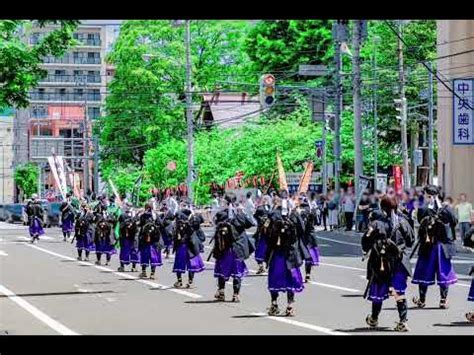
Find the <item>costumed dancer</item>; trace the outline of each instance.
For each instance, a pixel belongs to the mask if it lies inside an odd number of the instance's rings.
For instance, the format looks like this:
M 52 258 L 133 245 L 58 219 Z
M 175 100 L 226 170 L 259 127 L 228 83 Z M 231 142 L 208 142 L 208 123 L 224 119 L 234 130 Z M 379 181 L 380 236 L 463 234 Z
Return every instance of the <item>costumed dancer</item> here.
M 156 267 L 162 265 L 160 238 L 160 229 L 154 220 L 152 206 L 151 204 L 145 204 L 145 211 L 141 214 L 139 219 L 140 223 L 139 241 L 140 261 L 142 270 L 139 276 L 141 278 L 147 278 L 146 270 L 149 265 L 151 269 L 149 279 L 154 279 L 155 275 Z
M 304 288 L 303 279 L 300 268 L 304 261 L 303 242 L 304 241 L 300 240 L 296 225 L 298 222 L 290 212 L 287 203 L 282 203 L 287 197 L 287 191 L 282 191 L 280 197 L 274 197 L 274 207 L 270 217 L 271 221 L 266 260 L 268 267 L 268 287 L 271 297 L 271 303 L 268 313 L 271 317 L 280 313 L 278 305 L 278 297 L 280 292 L 286 292 L 288 304 L 285 313 L 286 316 L 294 316 L 295 312 L 294 305 L 296 292 L 302 292 Z
M 74 208 L 72 204 L 71 195 L 72 195 L 69 191 L 66 195 L 66 200 L 60 205 L 61 219 L 61 225 L 63 236 L 63 241 L 67 241 L 71 234 L 74 230 L 74 223 L 75 213 Z
M 439 187 L 432 185 L 425 187 L 425 193 L 427 196 L 427 203 L 424 208 L 418 210 L 418 218 L 420 225 L 418 233 L 418 241 L 412 253 L 413 254 L 419 246 L 418 254 L 418 258 L 413 276 L 412 283 L 419 285 L 419 297 L 414 297 L 413 302 L 420 308 L 425 307 L 426 297 L 428 286 L 434 285 L 436 281 L 440 289 L 440 298 L 439 307 L 445 310 L 448 306 L 447 298 L 449 286 L 457 282 L 457 277 L 450 259 L 455 255 L 455 250 L 453 228 L 457 224 L 457 220 L 452 209 L 448 206 L 442 206 L 439 196 Z
M 177 276 L 177 280 L 174 284 L 174 287 L 179 288 L 183 287 L 182 275 L 188 271 L 188 282 L 185 287 L 190 289 L 193 285 L 194 275 L 204 270 L 205 266 L 200 254 L 202 241 L 200 241 L 195 229 L 197 223 L 199 226 L 199 216 L 194 216 L 191 210 L 185 207 L 178 211 L 176 215 L 175 227 L 173 233 L 173 251 L 175 254 L 175 258 L 173 267 L 173 271 Z
M 300 234 L 303 242 L 306 248 L 302 248 L 303 254 L 305 257 L 305 283 L 309 282 L 311 278 L 311 271 L 313 266 L 319 266 L 320 254 L 315 229 L 315 225 L 317 217 L 317 209 L 311 207 L 309 203 L 302 198 L 300 198 L 295 216 L 300 221 L 297 224 L 297 230 Z
M 120 249 L 119 257 L 120 261 L 120 265 L 118 269 L 119 273 L 125 271 L 125 266 L 130 264 L 132 264 L 131 271 L 136 272 L 136 266 L 140 261 L 138 247 L 138 230 L 139 220 L 134 216 L 130 206 L 127 202 L 124 207 L 124 213 L 121 214 L 118 219 L 120 228 L 120 235 L 119 239 Z
M 95 220 L 94 218 L 95 226 L 94 241 L 97 260 L 94 264 L 101 265 L 101 258 L 102 254 L 106 254 L 106 261 L 105 265 L 109 265 L 112 255 L 117 253 L 115 246 L 115 240 L 113 237 L 112 225 L 108 218 L 106 211 L 107 203 L 105 197 L 103 196 L 100 203 L 96 206 L 95 211 Z
M 371 327 L 376 327 L 378 323 L 378 318 L 382 308 L 383 301 L 394 295 L 399 315 L 399 320 L 394 329 L 396 331 L 405 332 L 409 330 L 407 326 L 407 302 L 405 296 L 407 285 L 407 279 L 411 274 L 410 260 L 404 249 L 412 246 L 415 238 L 413 230 L 408 219 L 401 211 L 397 211 L 397 201 L 395 197 L 385 196 L 381 201 L 381 209 L 371 213 L 368 230 L 364 234 L 361 240 L 362 248 L 365 256 L 369 253 L 367 268 L 367 278 L 368 282 L 364 297 L 372 302 L 372 313 L 366 317 L 366 323 Z
M 468 296 L 468 301 L 474 302 L 474 276 L 472 280 L 471 279 L 471 283 L 470 290 Z M 470 322 L 474 322 L 474 311 L 472 311 L 465 314 L 466 319 Z M 469 275 L 474 275 L 474 266 L 472 266 Z
M 94 222 L 94 216 L 90 207 L 84 202 L 82 205 L 82 210 L 79 216 L 75 225 L 75 230 L 74 239 L 76 239 L 76 248 L 78 252 L 77 260 L 82 260 L 82 256 L 83 250 L 85 253 L 85 261 L 89 261 L 89 256 L 90 252 L 95 250 L 94 240 L 94 236 L 95 230 L 93 220 Z
M 233 295 L 232 302 L 240 302 L 240 296 L 241 282 L 243 277 L 248 274 L 248 270 L 245 261 L 256 250 L 245 229 L 251 228 L 254 224 L 243 211 L 242 209 L 237 209 L 231 212 L 225 209 L 216 214 L 215 219 L 217 223 L 214 238 L 214 246 L 211 255 L 216 259 L 214 271 L 214 277 L 217 277 L 218 289 L 214 297 L 218 301 L 225 301 L 225 284 L 232 276 L 233 280 Z M 232 197 L 229 201 L 233 201 Z
M 160 219 L 159 224 L 161 228 L 161 233 L 164 246 L 164 250 L 165 258 L 168 259 L 173 243 L 173 222 L 175 218 L 174 214 L 166 206 L 162 206 L 162 213 L 159 217 Z
M 265 257 L 267 249 L 268 240 L 268 234 L 270 223 L 269 215 L 271 211 L 271 200 L 270 196 L 266 195 L 262 199 L 261 205 L 257 207 L 254 217 L 257 222 L 257 229 L 254 235 L 256 246 L 255 255 L 255 259 L 259 267 L 258 266 L 257 274 L 265 273 L 266 269 L 264 265 Z
M 44 235 L 43 223 L 44 211 L 42 207 L 41 203 L 38 199 L 38 195 L 33 193 L 31 199 L 28 203 L 26 207 L 26 213 L 28 217 L 29 233 L 32 238 L 31 243 L 33 243 L 38 240 L 40 235 Z

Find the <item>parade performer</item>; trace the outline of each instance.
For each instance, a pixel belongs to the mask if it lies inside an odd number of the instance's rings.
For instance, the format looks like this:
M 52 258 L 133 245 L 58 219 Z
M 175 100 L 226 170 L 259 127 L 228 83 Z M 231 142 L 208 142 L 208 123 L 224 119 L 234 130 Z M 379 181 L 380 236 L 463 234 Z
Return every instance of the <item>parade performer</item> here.
M 229 213 L 227 209 L 216 213 L 215 220 L 217 224 L 214 237 L 214 245 L 211 254 L 216 260 L 214 271 L 214 277 L 216 277 L 218 282 L 218 289 L 215 295 L 216 301 L 225 301 L 225 284 L 232 276 L 233 280 L 233 302 L 240 302 L 240 291 L 242 278 L 248 273 L 248 270 L 245 261 L 255 250 L 253 243 L 247 234 L 246 229 L 251 228 L 254 224 L 241 209 L 237 209 L 233 212 Z M 229 219 L 229 214 L 234 216 Z M 226 199 L 231 201 L 234 199 Z
M 31 199 L 28 203 L 26 207 L 26 213 L 28 217 L 29 233 L 32 238 L 31 243 L 33 243 L 38 240 L 40 235 L 44 235 L 43 223 L 44 211 L 42 207 L 41 203 L 38 199 L 38 195 L 33 193 Z
M 471 281 L 470 291 L 469 292 L 468 297 L 468 301 L 474 302 L 474 276 Z M 472 311 L 465 314 L 467 320 L 474 323 L 474 311 Z M 469 275 L 474 275 L 474 266 L 472 266 Z
M 370 216 L 369 228 L 364 234 L 361 240 L 362 247 L 365 256 L 369 253 L 367 268 L 367 278 L 368 282 L 364 297 L 372 302 L 372 313 L 366 317 L 366 323 L 371 327 L 376 327 L 378 323 L 378 318 L 382 308 L 382 302 L 390 296 L 394 296 L 399 314 L 399 320 L 393 330 L 404 332 L 410 330 L 407 326 L 407 302 L 405 296 L 407 285 L 407 279 L 411 274 L 410 261 L 405 249 L 412 246 L 415 238 L 413 230 L 408 219 L 401 211 L 397 211 L 397 201 L 395 197 L 384 196 L 381 202 L 381 210 L 372 212 Z
M 61 219 L 61 225 L 63 236 L 63 240 L 66 241 L 70 237 L 70 233 L 74 231 L 74 225 L 75 211 L 73 205 L 72 206 L 71 194 L 69 191 L 66 195 L 66 200 L 60 205 Z
M 195 228 L 197 223 L 199 228 L 199 219 L 195 220 L 196 217 L 189 208 L 181 208 L 176 214 L 175 227 L 173 233 L 173 251 L 175 254 L 175 258 L 173 267 L 173 271 L 177 276 L 177 280 L 174 285 L 174 287 L 179 288 L 183 287 L 182 275 L 188 271 L 188 283 L 186 284 L 186 288 L 190 288 L 193 286 L 194 274 L 204 270 L 205 266 L 200 254 L 201 248 L 201 242 Z
M 154 280 L 156 267 L 162 265 L 160 238 L 160 230 L 153 217 L 152 204 L 145 204 L 145 211 L 140 215 L 139 220 L 140 227 L 139 236 L 139 247 L 141 268 L 142 270 L 139 276 L 141 278 L 147 278 L 146 270 L 149 264 L 151 270 L 149 278 Z
M 136 272 L 136 265 L 140 262 L 139 258 L 138 241 L 138 228 L 139 220 L 134 216 L 129 204 L 127 203 L 124 207 L 125 211 L 118 217 L 119 227 L 119 234 L 120 254 L 119 252 L 120 265 L 118 269 L 119 273 L 125 271 L 125 266 L 130 264 L 132 264 L 131 271 Z
M 267 249 L 268 240 L 268 234 L 270 222 L 269 215 L 271 211 L 271 200 L 270 196 L 263 196 L 261 205 L 257 207 L 254 217 L 257 222 L 257 229 L 254 235 L 255 243 L 256 243 L 255 258 L 256 261 L 259 266 L 256 274 L 263 274 L 266 270 L 264 263 L 265 257 Z
M 90 252 L 95 250 L 94 239 L 94 234 L 95 230 L 94 225 L 94 216 L 90 207 L 84 202 L 82 205 L 82 210 L 79 216 L 75 225 L 75 230 L 74 239 L 76 239 L 76 248 L 78 252 L 78 256 L 77 259 L 81 261 L 82 259 L 82 252 L 85 251 L 85 261 L 89 261 L 89 256 Z
M 163 206 L 162 208 L 162 212 L 159 216 L 159 220 L 160 230 L 164 246 L 164 250 L 165 258 L 168 259 L 173 243 L 173 228 L 174 228 L 173 224 L 175 217 L 173 213 L 167 207 Z
M 412 253 L 413 254 L 419 246 L 418 254 L 418 258 L 413 276 L 412 283 L 419 285 L 419 297 L 414 297 L 413 302 L 420 308 L 425 307 L 426 297 L 428 286 L 437 283 L 440 289 L 440 300 L 439 307 L 443 309 L 448 307 L 447 299 L 449 286 L 457 282 L 457 277 L 450 260 L 455 254 L 454 236 L 452 232 L 457 220 L 451 208 L 447 206 L 442 206 L 439 196 L 439 187 L 432 185 L 425 187 L 425 193 L 427 196 L 427 203 L 424 208 L 418 210 L 418 219 L 420 224 L 417 244 Z
M 295 312 L 294 308 L 295 296 L 295 292 L 301 292 L 304 288 L 303 280 L 300 268 L 304 260 L 304 246 L 303 242 L 299 237 L 296 225 L 298 222 L 294 215 L 288 208 L 288 206 L 283 207 L 281 197 L 276 196 L 274 199 L 274 207 L 270 217 L 271 221 L 266 258 L 266 262 L 268 266 L 268 287 L 271 297 L 271 303 L 268 313 L 271 317 L 279 314 L 278 300 L 279 292 L 286 292 L 288 302 L 285 314 L 287 316 L 294 316 Z M 280 196 L 287 196 L 283 192 Z
M 106 261 L 105 265 L 109 265 L 112 255 L 117 253 L 115 246 L 115 241 L 113 238 L 112 225 L 108 219 L 108 217 L 103 207 L 98 207 L 95 212 L 94 223 L 95 221 L 95 228 L 94 239 L 96 255 L 97 258 L 96 263 L 97 265 L 101 265 L 101 258 L 102 254 L 106 254 Z
M 305 257 L 305 283 L 309 282 L 311 278 L 311 271 L 313 266 L 319 266 L 320 252 L 318 246 L 315 228 L 315 223 L 317 216 L 317 210 L 311 207 L 308 202 L 300 198 L 295 216 L 300 221 L 297 224 L 297 229 L 306 248 L 302 248 L 303 254 Z

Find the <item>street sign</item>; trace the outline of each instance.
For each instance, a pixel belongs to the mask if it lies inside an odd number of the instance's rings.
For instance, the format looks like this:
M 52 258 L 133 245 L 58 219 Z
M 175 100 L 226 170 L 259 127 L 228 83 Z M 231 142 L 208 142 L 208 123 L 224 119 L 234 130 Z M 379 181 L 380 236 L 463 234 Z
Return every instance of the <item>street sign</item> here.
M 421 149 L 415 149 L 414 152 L 414 164 L 417 166 L 421 166 L 423 162 L 423 154 Z
M 458 96 L 453 95 L 453 145 L 474 145 L 474 124 L 473 126 L 474 118 L 473 100 L 474 94 L 474 79 L 455 79 L 453 82 L 454 91 Z
M 319 91 L 313 91 L 310 96 L 310 106 L 312 113 L 312 118 L 314 122 L 325 122 L 326 120 L 325 109 L 326 109 L 325 100 L 325 96 L 323 92 Z
M 324 76 L 328 74 L 328 70 L 327 66 L 323 65 L 299 65 L 299 70 L 298 74 L 301 76 Z

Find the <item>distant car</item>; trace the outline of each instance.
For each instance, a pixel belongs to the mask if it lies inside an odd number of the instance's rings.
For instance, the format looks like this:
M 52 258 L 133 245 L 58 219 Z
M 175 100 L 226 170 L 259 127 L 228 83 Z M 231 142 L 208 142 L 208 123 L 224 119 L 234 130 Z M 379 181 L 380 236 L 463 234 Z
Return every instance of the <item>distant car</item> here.
M 0 221 L 5 221 L 6 219 L 5 210 L 5 206 L 6 205 L 0 204 Z
M 48 206 L 46 223 L 48 227 L 57 226 L 59 226 L 61 222 L 60 219 L 61 214 L 60 209 L 61 203 L 59 202 L 50 202 Z
M 23 215 L 23 205 L 18 203 L 14 204 L 8 204 L 4 205 L 4 220 L 8 222 L 9 223 L 22 223 L 24 222 Z

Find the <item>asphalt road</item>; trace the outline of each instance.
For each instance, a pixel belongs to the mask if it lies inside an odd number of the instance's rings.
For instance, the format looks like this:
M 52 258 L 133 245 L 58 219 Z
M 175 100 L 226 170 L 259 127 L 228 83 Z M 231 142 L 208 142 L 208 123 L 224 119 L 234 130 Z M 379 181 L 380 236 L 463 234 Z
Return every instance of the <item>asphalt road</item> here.
M 270 303 L 266 276 L 254 274 L 257 266 L 252 257 L 246 262 L 251 272 L 243 281 L 240 304 L 230 302 L 233 287 L 227 284 L 226 303 L 217 303 L 212 300 L 217 287 L 213 274 L 213 263 L 209 262 L 205 271 L 196 275 L 194 289 L 174 289 L 175 275 L 171 272 L 173 259 L 168 259 L 157 271 L 156 280 L 140 280 L 137 273 L 117 271 L 119 257 L 113 256 L 111 266 L 100 266 L 76 260 L 77 255 L 73 244 L 63 242 L 58 228 L 47 229 L 46 236 L 31 246 L 25 226 L 0 223 L 0 332 L 14 335 L 101 334 L 227 334 L 317 335 L 388 334 L 404 335 L 392 331 L 397 315 L 394 299 L 386 300 L 379 320 L 379 329 L 369 330 L 364 321 L 371 304 L 362 298 L 365 285 L 365 263 L 362 262 L 358 236 L 339 233 L 320 232 L 321 265 L 313 270 L 312 281 L 296 298 L 296 317 L 266 317 L 266 311 Z M 450 288 L 448 311 L 438 308 L 439 295 L 437 287 L 430 287 L 426 309 L 414 309 L 410 301 L 409 318 L 410 334 L 443 335 L 474 335 L 474 327 L 465 321 L 463 314 L 473 306 L 467 299 L 471 278 L 466 274 L 474 262 L 474 254 L 460 253 L 454 260 L 459 282 Z M 417 293 L 417 286 L 410 285 L 408 291 L 409 300 Z M 287 296 L 281 295 L 280 308 L 284 311 Z M 205 229 L 209 236 L 213 229 Z M 208 248 L 202 258 L 207 259 Z

